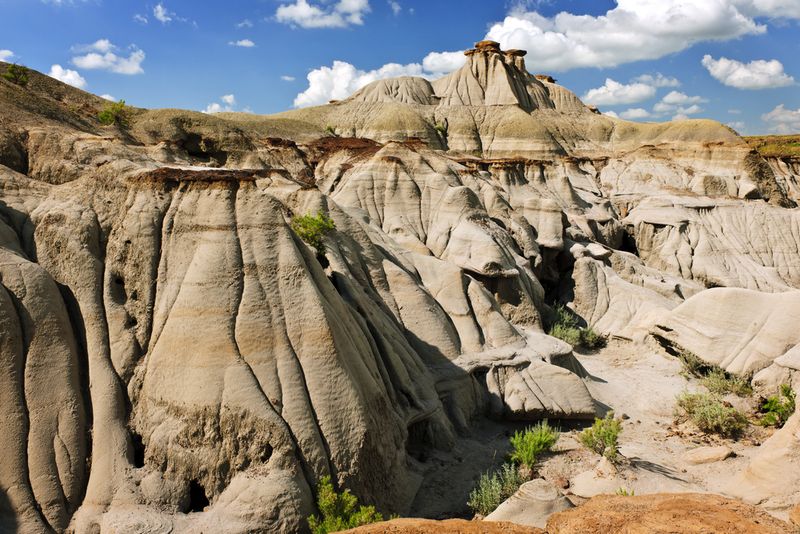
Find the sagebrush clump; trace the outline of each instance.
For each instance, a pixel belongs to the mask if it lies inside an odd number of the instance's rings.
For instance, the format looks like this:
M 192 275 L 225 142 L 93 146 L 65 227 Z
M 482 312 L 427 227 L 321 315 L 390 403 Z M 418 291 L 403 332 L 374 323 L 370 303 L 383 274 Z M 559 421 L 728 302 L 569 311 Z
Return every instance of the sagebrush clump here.
M 317 215 L 308 214 L 294 217 L 291 222 L 291 227 L 300 238 L 315 249 L 319 255 L 324 254 L 324 244 L 323 240 L 326 235 L 335 229 L 335 224 L 332 219 L 322 212 L 318 212 Z
M 126 105 L 125 100 L 120 100 L 117 102 L 109 102 L 98 115 L 98 119 L 102 124 L 109 125 L 116 125 L 122 128 L 128 127 L 130 122 L 130 110 Z
M 503 465 L 499 471 L 492 473 L 487 472 L 481 476 L 477 485 L 469 495 L 468 506 L 477 514 L 485 516 L 495 510 L 502 502 L 515 493 L 518 488 L 527 480 L 520 472 L 515 465 L 507 463 Z
M 598 454 L 605 456 L 610 461 L 616 461 L 619 447 L 618 441 L 622 428 L 621 422 L 614 417 L 614 413 L 609 411 L 603 419 L 596 418 L 592 427 L 583 430 L 579 436 L 581 443 Z
M 19 86 L 23 87 L 27 86 L 28 80 L 28 70 L 26 67 L 16 64 L 10 64 L 2 75 L 3 78 Z
M 720 368 L 713 368 L 700 382 L 712 393 L 720 395 L 731 393 L 741 397 L 747 397 L 751 395 L 753 391 L 747 379 L 726 372 Z
M 548 332 L 548 334 L 564 341 L 574 346 L 589 349 L 593 349 L 600 348 L 606 345 L 606 338 L 596 332 L 590 327 L 579 327 L 578 317 L 570 310 L 561 304 L 554 307 L 555 318 Z
M 528 468 L 533 468 L 537 458 L 543 453 L 551 450 L 559 438 L 559 432 L 555 429 L 545 420 L 532 427 L 529 427 L 522 431 L 518 431 L 509 439 L 513 449 L 510 457 L 511 461 Z
M 796 395 L 789 385 L 781 384 L 778 394 L 768 397 L 762 404 L 759 411 L 764 414 L 759 421 L 759 424 L 766 426 L 782 427 L 795 411 L 796 401 Z
M 314 515 L 308 518 L 309 527 L 314 534 L 327 534 L 385 520 L 382 514 L 378 513 L 373 506 L 367 506 L 359 505 L 356 497 L 347 490 L 341 493 L 336 492 L 329 476 L 325 476 L 318 482 L 317 505 L 322 517 Z
M 687 417 L 702 431 L 706 433 L 714 433 L 726 437 L 736 438 L 746 429 L 748 423 L 747 418 L 740 411 L 725 403 L 716 396 L 703 393 L 693 393 L 683 392 L 677 399 L 678 415 L 683 415 Z
M 716 364 L 711 364 L 706 362 L 690 351 L 684 350 L 679 353 L 678 357 L 683 366 L 683 374 L 686 378 L 693 377 L 701 379 L 701 383 L 713 394 L 722 395 L 731 393 L 741 397 L 746 397 L 752 395 L 752 388 L 749 383 L 749 379 L 727 372 Z

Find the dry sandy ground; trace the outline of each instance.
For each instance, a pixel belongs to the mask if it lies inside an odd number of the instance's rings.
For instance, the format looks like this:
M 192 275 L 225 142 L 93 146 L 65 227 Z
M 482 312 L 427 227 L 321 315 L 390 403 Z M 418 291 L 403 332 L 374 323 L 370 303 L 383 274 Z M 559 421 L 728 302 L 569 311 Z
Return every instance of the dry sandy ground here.
M 656 347 L 612 339 L 606 348 L 593 353 L 576 355 L 591 375 L 588 387 L 602 409 L 611 409 L 624 418 L 620 442 L 621 459 L 616 468 L 601 467 L 602 476 L 597 475 L 600 457 L 581 446 L 576 438 L 582 428 L 568 422 L 552 422 L 561 426 L 562 434 L 554 452 L 544 457 L 537 467 L 538 474 L 561 488 L 576 505 L 595 494 L 613 493 L 622 488 L 637 495 L 668 492 L 708 492 L 721 493 L 726 482 L 743 467 L 771 431 L 754 426 L 737 441 L 706 435 L 698 431 L 689 423 L 675 423 L 675 399 L 683 390 L 704 391 L 698 380 L 685 378 L 679 361 Z M 519 426 L 481 422 L 471 438 L 460 440 L 452 453 L 434 453 L 417 465 L 424 481 L 415 501 L 411 515 L 430 518 L 471 517 L 465 503 L 480 474 L 503 463 L 508 451 L 508 436 Z M 693 465 L 686 460 L 687 452 L 697 447 L 727 445 L 736 456 L 709 464 Z M 749 408 L 754 401 L 728 396 L 728 400 L 741 409 Z M 769 510 L 784 520 L 789 513 L 784 510 Z

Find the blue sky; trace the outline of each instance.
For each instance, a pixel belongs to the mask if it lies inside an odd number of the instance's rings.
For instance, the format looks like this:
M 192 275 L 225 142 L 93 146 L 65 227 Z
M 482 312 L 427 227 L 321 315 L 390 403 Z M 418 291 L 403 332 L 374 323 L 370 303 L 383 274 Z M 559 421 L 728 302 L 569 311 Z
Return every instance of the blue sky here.
M 405 74 L 438 77 L 459 65 L 462 50 L 488 35 L 506 47 L 526 48 L 529 71 L 551 73 L 564 85 L 605 112 L 637 120 L 666 120 L 684 117 L 711 117 L 749 134 L 800 132 L 800 0 L 581 0 L 521 1 L 463 0 L 231 0 L 227 2 L 110 0 L 0 0 L 0 59 L 19 62 L 100 95 L 108 95 L 142 107 L 172 107 L 213 111 L 229 109 L 268 113 L 342 97 L 375 78 Z

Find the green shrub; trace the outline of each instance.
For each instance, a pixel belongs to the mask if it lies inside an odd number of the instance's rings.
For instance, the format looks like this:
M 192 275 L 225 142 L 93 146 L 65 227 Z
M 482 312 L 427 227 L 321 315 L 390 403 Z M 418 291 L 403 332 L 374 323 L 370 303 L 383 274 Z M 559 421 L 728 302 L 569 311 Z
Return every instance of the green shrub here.
M 771 396 L 764 401 L 761 406 L 760 411 L 764 414 L 758 423 L 765 426 L 782 427 L 795 411 L 795 405 L 796 395 L 789 385 L 784 384 L 780 386 L 778 394 Z
M 748 423 L 745 415 L 733 407 L 722 402 L 718 397 L 703 393 L 691 393 L 685 392 L 677 397 L 678 408 L 702 431 L 706 433 L 714 433 L 726 437 L 738 437 L 746 428 Z
M 443 137 L 447 137 L 447 132 L 448 130 L 446 125 L 442 123 L 436 123 L 434 126 L 435 130 Z
M 330 125 L 327 125 L 325 129 L 325 131 L 328 135 L 333 137 L 337 137 L 337 135 L 334 127 Z
M 576 347 L 581 347 L 589 349 L 593 349 L 600 348 L 606 345 L 606 338 L 594 331 L 591 327 L 583 328 L 578 326 L 578 317 L 570 310 L 561 304 L 554 307 L 555 318 L 548 332 L 548 334 L 564 341 Z
M 120 127 L 125 128 L 129 126 L 130 116 L 130 110 L 126 105 L 124 100 L 119 100 L 121 101 L 108 103 L 98 115 L 98 119 L 102 124 L 109 125 L 116 125 Z
M 329 476 L 325 476 L 320 481 L 318 486 L 317 505 L 322 516 L 321 520 L 316 514 L 308 518 L 309 527 L 314 534 L 324 534 L 341 531 L 384 520 L 383 516 L 375 510 L 374 506 L 359 506 L 356 498 L 347 490 L 341 493 L 335 492 Z
M 621 496 L 635 496 L 635 491 L 629 489 L 624 487 L 621 487 L 616 490 L 615 494 Z
M 468 506 L 477 514 L 485 516 L 492 512 L 505 500 L 513 494 L 526 480 L 520 473 L 516 466 L 507 463 L 498 471 L 494 473 L 484 473 L 480 478 L 478 484 L 469 495 Z
M 741 397 L 746 397 L 752 394 L 752 389 L 747 378 L 744 378 L 726 371 L 717 365 L 706 362 L 690 351 L 684 350 L 678 356 L 683 366 L 683 374 L 686 378 L 693 377 L 700 378 L 703 385 L 712 393 L 718 395 L 723 395 L 731 393 Z
M 559 438 L 559 432 L 550 426 L 546 420 L 536 424 L 535 426 L 526 428 L 524 431 L 518 431 L 511 437 L 510 442 L 513 448 L 510 458 L 515 463 L 532 468 L 534 465 L 538 456 L 544 452 L 550 451 Z
M 556 323 L 551 328 L 548 333 L 549 335 L 560 339 L 573 346 L 579 346 L 581 342 L 581 336 L 580 329 L 576 327 L 571 327 Z
M 606 337 L 600 334 L 599 334 L 590 327 L 580 328 L 580 344 L 587 349 L 595 349 L 604 347 L 606 344 Z
M 713 394 L 722 395 L 731 393 L 741 397 L 746 397 L 752 394 L 752 389 L 748 380 L 736 375 L 728 373 L 716 366 L 702 379 L 701 383 Z
M 28 70 L 26 67 L 16 64 L 10 64 L 2 75 L 3 78 L 19 86 L 24 87 L 28 84 Z
M 593 426 L 582 431 L 579 437 L 582 444 L 591 450 L 606 457 L 609 460 L 613 462 L 617 459 L 618 449 L 618 438 L 622 430 L 622 426 L 620 421 L 614 418 L 614 413 L 609 411 L 603 419 L 595 418 Z
M 335 229 L 335 224 L 331 218 L 319 211 L 316 216 L 310 214 L 294 217 L 291 223 L 291 227 L 300 238 L 308 244 L 315 248 L 318 254 L 322 254 L 324 251 L 323 237 Z

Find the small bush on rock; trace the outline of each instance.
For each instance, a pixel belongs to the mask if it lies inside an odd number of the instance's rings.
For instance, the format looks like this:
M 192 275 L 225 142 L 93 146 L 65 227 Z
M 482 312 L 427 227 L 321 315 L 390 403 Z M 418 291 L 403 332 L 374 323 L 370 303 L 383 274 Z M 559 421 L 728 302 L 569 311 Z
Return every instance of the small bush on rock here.
M 555 319 L 550 328 L 548 334 L 564 341 L 575 347 L 582 347 L 588 349 L 593 349 L 600 348 L 606 345 L 606 338 L 594 331 L 591 327 L 583 328 L 578 326 L 578 318 L 573 312 L 563 305 L 558 305 L 554 307 Z
M 331 218 L 319 211 L 316 216 L 310 214 L 294 217 L 291 223 L 291 227 L 303 241 L 315 248 L 318 254 L 322 254 L 324 250 L 323 237 L 335 229 L 335 224 Z
M 764 401 L 761 406 L 760 411 L 764 414 L 758 423 L 765 426 L 782 427 L 795 411 L 796 399 L 796 395 L 789 385 L 782 384 L 777 395 L 771 396 Z
M 316 514 L 308 518 L 309 526 L 313 534 L 327 534 L 385 520 L 383 516 L 375 510 L 374 506 L 359 506 L 356 498 L 347 490 L 341 493 L 335 492 L 329 476 L 325 476 L 320 481 L 318 487 L 317 504 L 322 516 L 321 520 Z
M 623 429 L 620 421 L 614 418 L 614 412 L 608 412 L 603 419 L 595 418 L 593 426 L 582 431 L 579 437 L 582 444 L 591 450 L 606 457 L 609 460 L 613 462 L 617 459 L 619 445 L 618 442 L 619 435 Z
M 126 105 L 124 100 L 119 100 L 121 101 L 108 103 L 98 115 L 98 119 L 102 124 L 109 125 L 116 125 L 120 127 L 125 128 L 129 126 L 130 118 L 130 110 Z
M 24 87 L 28 84 L 28 70 L 26 67 L 16 64 L 9 64 L 2 76 L 5 79 L 19 86 Z
M 548 424 L 546 420 L 536 424 L 535 426 L 529 427 L 523 431 L 518 431 L 511 437 L 510 442 L 513 448 L 510 459 L 517 464 L 531 468 L 534 466 L 537 458 L 543 453 L 551 450 L 559 438 L 559 432 Z
M 752 389 L 748 380 L 733 374 L 729 374 L 720 368 L 715 367 L 702 379 L 702 383 L 712 394 L 723 395 L 731 393 L 741 397 L 746 397 L 752 394 Z
M 678 357 L 683 366 L 683 374 L 686 378 L 693 377 L 700 378 L 703 385 L 712 393 L 718 395 L 723 395 L 731 393 L 741 397 L 746 397 L 752 394 L 752 390 L 748 379 L 727 372 L 719 366 L 706 362 L 693 353 L 687 350 L 682 350 Z
M 677 403 L 679 409 L 703 432 L 719 434 L 724 437 L 738 437 L 746 428 L 748 423 L 745 415 L 731 406 L 725 403 L 715 396 L 703 393 L 691 393 L 685 392 L 678 396 Z
M 469 495 L 468 505 L 473 512 L 482 516 L 486 516 L 496 509 L 499 505 L 514 493 L 526 480 L 514 464 L 504 464 L 500 470 L 494 473 L 484 473 L 480 478 L 478 484 Z

